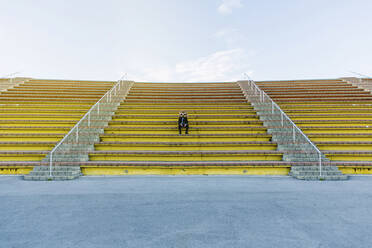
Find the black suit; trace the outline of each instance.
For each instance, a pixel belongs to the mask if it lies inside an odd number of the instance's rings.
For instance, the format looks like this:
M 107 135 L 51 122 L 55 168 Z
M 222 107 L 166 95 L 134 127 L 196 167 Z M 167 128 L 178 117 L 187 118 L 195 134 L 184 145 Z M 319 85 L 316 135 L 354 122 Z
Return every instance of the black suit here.
M 178 127 L 180 135 L 182 133 L 181 129 L 184 127 L 186 130 L 186 134 L 188 134 L 188 127 L 189 129 L 188 118 L 186 117 L 179 117 L 178 122 Z

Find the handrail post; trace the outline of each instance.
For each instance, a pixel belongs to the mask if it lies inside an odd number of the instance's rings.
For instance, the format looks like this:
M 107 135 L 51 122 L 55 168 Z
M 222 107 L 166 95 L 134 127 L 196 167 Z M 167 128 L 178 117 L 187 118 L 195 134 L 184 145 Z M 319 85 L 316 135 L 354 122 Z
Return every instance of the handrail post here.
M 322 177 L 322 163 L 321 158 L 321 154 L 319 151 L 319 176 Z
M 49 176 L 52 177 L 52 166 L 53 152 L 50 153 L 49 164 Z
M 284 127 L 284 123 L 283 112 L 281 112 L 281 123 L 282 127 Z

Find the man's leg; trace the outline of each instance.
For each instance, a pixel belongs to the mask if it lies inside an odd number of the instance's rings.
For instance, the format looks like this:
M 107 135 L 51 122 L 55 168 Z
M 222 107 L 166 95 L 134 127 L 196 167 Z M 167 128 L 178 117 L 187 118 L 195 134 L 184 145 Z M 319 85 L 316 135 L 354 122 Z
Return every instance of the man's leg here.
M 181 125 L 178 125 L 179 134 L 182 134 L 181 127 Z
M 188 134 L 189 125 L 186 125 L 185 128 L 186 128 L 186 132 L 184 133 Z

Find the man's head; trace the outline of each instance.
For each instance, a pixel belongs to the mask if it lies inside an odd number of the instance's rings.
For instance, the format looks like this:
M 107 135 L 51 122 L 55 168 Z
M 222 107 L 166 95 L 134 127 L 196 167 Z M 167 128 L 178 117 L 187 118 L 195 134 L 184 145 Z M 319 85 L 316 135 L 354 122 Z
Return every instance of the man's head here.
M 180 111 L 179 114 L 180 117 L 187 117 L 187 113 L 184 111 Z

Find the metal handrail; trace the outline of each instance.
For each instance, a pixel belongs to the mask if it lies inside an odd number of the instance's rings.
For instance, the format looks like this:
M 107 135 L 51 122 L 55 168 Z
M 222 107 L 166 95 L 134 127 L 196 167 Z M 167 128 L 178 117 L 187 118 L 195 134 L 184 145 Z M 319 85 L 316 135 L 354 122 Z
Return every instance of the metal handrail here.
M 263 103 L 265 100 L 265 98 L 268 99 L 271 104 L 271 110 L 273 115 L 275 111 L 275 108 L 280 112 L 281 122 L 282 127 L 284 127 L 284 119 L 285 119 L 290 123 L 292 130 L 292 137 L 294 143 L 296 140 L 296 131 L 300 133 L 300 134 L 314 149 L 318 154 L 319 156 L 319 175 L 321 178 L 322 174 L 322 153 L 310 139 L 303 132 L 287 115 L 279 106 L 278 104 L 274 102 L 270 96 L 264 91 L 258 87 L 256 83 L 250 78 L 248 74 L 244 73 L 248 80 L 248 83 L 252 90 L 254 94 L 258 95 L 260 97 L 260 101 Z
M 118 98 L 118 92 L 122 90 L 128 91 L 132 83 L 127 82 L 122 79 L 126 76 L 125 75 L 119 79 L 116 84 L 99 99 L 88 111 L 71 129 L 49 153 L 49 176 L 52 177 L 53 160 L 53 156 L 57 150 L 65 141 L 75 133 L 76 137 L 76 143 L 80 142 L 79 141 L 79 136 L 80 126 L 82 122 L 87 120 L 88 124 L 88 128 L 91 128 L 91 117 L 93 110 L 97 109 L 98 116 L 100 112 L 100 104 L 111 104 L 115 102 L 115 98 Z M 121 97 L 119 96 L 120 100 L 115 103 L 120 104 Z M 125 88 L 125 83 L 130 83 L 126 86 Z M 105 97 L 107 99 L 105 103 L 104 101 Z
M 360 77 L 345 77 L 340 79 L 345 82 L 350 83 L 357 86 L 357 87 L 367 91 L 372 92 L 372 81 L 371 83 L 372 77 L 370 77 L 370 76 L 356 72 L 350 71 L 349 72 L 359 76 Z
M 20 74 L 20 72 L 15 72 L 10 74 L 9 74 L 2 77 L 0 78 L 3 79 L 8 79 L 8 80 L 11 85 L 16 77 L 16 75 Z
M 350 72 L 361 77 L 364 77 L 367 79 L 372 79 L 372 77 L 368 75 L 359 73 L 357 73 L 359 72 L 349 71 Z M 359 78 L 361 79 L 363 78 Z
M 12 73 L 6 75 L 0 78 L 10 78 L 8 79 L 12 78 L 16 78 L 14 77 L 22 72 L 17 72 L 19 71 Z
M 368 81 L 372 79 L 372 77 L 368 75 L 359 73 L 358 72 L 350 71 L 348 71 L 354 74 L 359 76 L 360 77 L 356 78 L 359 82 L 359 84 L 363 84 L 364 80 L 366 83 L 370 83 Z M 371 91 L 371 89 L 367 89 L 370 91 Z

